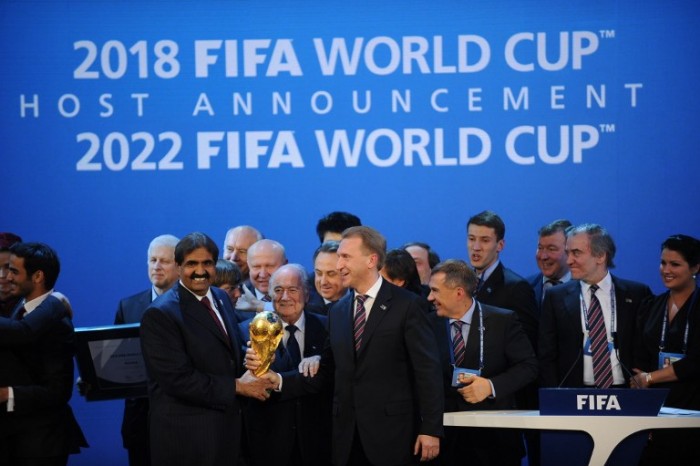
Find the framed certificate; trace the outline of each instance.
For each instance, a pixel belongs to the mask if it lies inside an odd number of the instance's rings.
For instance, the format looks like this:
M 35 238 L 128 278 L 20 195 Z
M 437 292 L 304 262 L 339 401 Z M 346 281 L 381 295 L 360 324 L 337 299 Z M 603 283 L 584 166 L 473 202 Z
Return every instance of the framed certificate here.
M 75 328 L 77 346 L 76 357 L 78 371 L 84 387 L 81 391 L 87 401 L 94 401 L 111 399 L 145 397 L 147 393 L 147 376 L 141 349 L 139 334 L 140 324 L 133 324 L 96 327 Z

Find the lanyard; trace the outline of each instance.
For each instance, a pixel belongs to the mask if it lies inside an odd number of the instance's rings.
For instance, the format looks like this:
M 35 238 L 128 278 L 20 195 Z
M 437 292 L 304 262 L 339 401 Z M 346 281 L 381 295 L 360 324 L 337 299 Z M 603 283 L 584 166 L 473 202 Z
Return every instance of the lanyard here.
M 616 326 L 616 309 L 615 288 L 614 283 L 611 282 L 610 296 L 611 308 L 611 316 L 610 325 L 611 329 L 610 333 L 612 334 L 617 331 Z M 588 316 L 588 308 L 586 307 L 582 289 L 582 286 L 580 286 L 580 294 L 581 310 L 584 321 L 587 334 L 590 330 Z M 602 310 L 602 303 L 601 305 L 601 312 Z
M 686 317 L 686 321 L 683 340 L 682 353 L 686 355 L 689 330 L 690 313 L 694 307 L 698 293 L 697 286 L 692 295 L 688 309 L 688 314 Z M 666 342 L 666 331 L 668 323 L 668 301 L 670 298 L 670 291 L 665 299 L 661 333 L 659 345 L 659 350 L 663 352 Z
M 480 340 L 479 345 L 480 349 L 479 362 L 479 370 L 481 371 L 484 366 L 484 351 L 483 347 L 484 341 L 484 332 L 485 328 L 483 324 L 483 314 L 478 301 L 475 301 L 476 304 L 474 312 L 478 312 L 479 320 L 479 330 Z M 449 319 L 445 320 L 448 333 L 450 337 L 448 341 L 450 348 L 449 355 L 450 353 L 450 362 L 453 367 L 455 365 L 454 354 L 453 350 L 452 345 L 453 338 L 452 331 Z M 465 346 L 466 349 L 466 343 Z

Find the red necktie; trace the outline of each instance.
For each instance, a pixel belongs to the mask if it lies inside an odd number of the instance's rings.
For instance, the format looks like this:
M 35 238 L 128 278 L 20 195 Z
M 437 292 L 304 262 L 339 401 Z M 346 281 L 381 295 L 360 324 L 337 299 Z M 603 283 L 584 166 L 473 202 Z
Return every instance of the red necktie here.
M 210 301 L 207 296 L 206 296 L 201 299 L 201 303 L 206 307 L 211 317 L 213 318 L 221 332 L 227 337 L 227 333 L 222 323 L 213 308 Z M 228 343 L 228 338 L 227 341 Z

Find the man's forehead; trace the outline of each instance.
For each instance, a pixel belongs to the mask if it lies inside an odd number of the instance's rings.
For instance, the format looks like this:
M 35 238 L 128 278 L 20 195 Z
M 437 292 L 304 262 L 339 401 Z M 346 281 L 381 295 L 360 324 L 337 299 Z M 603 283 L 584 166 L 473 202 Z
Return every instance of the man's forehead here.
M 475 236 L 484 237 L 488 236 L 491 237 L 496 237 L 496 233 L 495 228 L 483 225 L 470 224 L 468 228 L 468 233 Z
M 200 247 L 188 253 L 184 256 L 184 262 L 193 261 L 197 262 L 200 261 L 209 261 L 207 260 L 213 261 L 214 259 L 213 255 L 206 248 Z

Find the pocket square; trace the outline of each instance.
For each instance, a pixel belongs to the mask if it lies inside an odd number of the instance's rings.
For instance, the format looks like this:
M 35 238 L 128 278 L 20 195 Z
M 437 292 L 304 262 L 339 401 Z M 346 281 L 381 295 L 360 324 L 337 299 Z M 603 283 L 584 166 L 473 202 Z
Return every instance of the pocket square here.
M 627 303 L 631 303 L 634 301 L 630 298 L 625 298 L 625 302 Z

